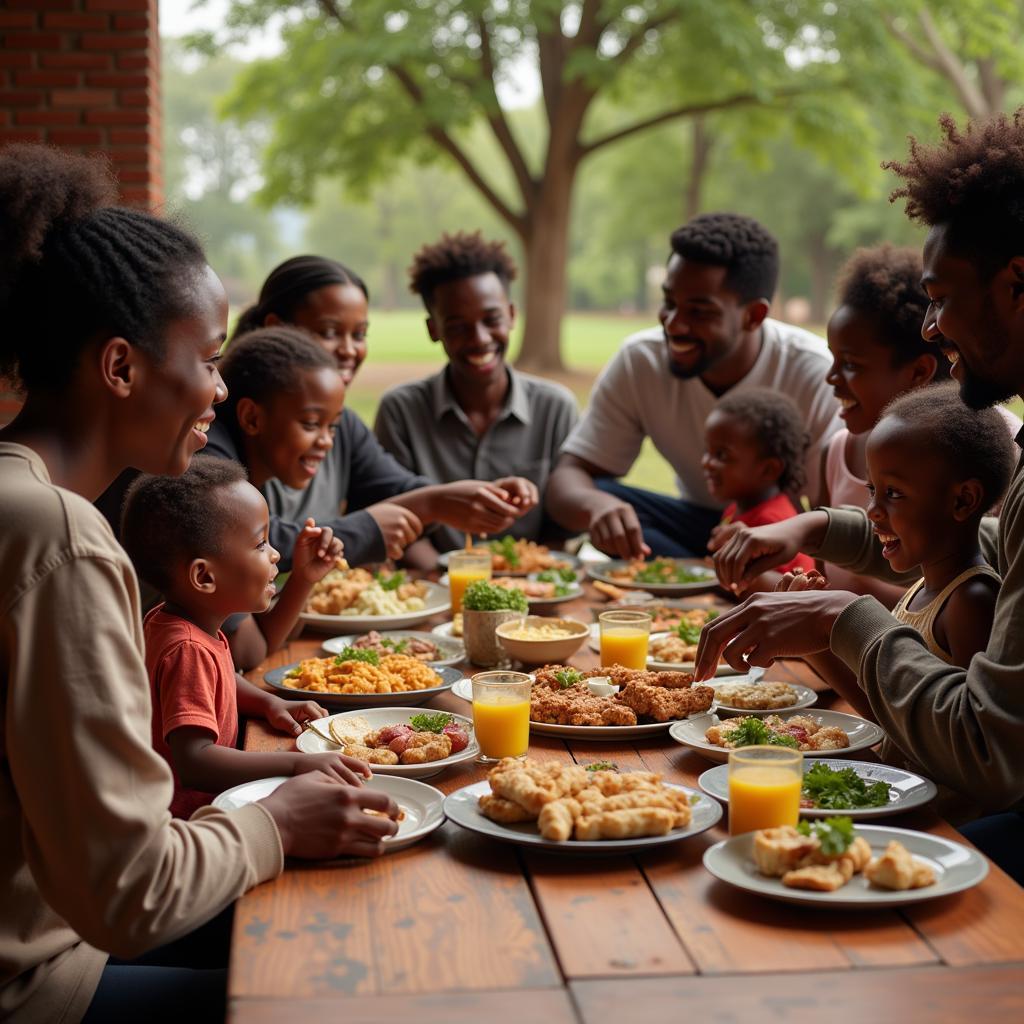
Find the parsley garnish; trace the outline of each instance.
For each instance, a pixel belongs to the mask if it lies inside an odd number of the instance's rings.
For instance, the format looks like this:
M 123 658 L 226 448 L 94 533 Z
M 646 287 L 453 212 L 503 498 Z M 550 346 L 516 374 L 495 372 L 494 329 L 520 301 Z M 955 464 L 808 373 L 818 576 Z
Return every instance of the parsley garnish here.
M 838 856 L 845 852 L 853 842 L 855 835 L 852 820 L 848 817 L 834 817 L 812 822 L 804 820 L 799 822 L 796 829 L 804 836 L 815 836 L 819 840 L 821 852 L 829 856 Z
M 405 582 L 406 574 L 404 570 L 400 570 L 387 576 L 383 573 L 379 571 L 374 574 L 376 580 L 384 591 L 392 591 L 396 590 Z
M 606 771 L 619 772 L 619 768 L 614 762 L 606 761 L 597 761 L 585 766 L 585 770 L 589 772 Z
M 510 569 L 518 568 L 520 561 L 515 545 L 515 539 L 510 536 L 506 536 L 499 539 L 489 542 L 488 547 L 492 553 L 502 556 Z
M 368 649 L 357 649 L 349 647 L 342 653 L 337 655 L 334 659 L 334 665 L 340 665 L 344 663 L 353 661 L 364 662 L 378 667 L 380 663 L 380 655 L 376 650 Z
M 772 730 L 759 718 L 751 716 L 742 719 L 736 729 L 728 732 L 727 737 L 730 744 L 736 747 L 756 745 L 775 745 L 799 749 L 799 743 L 794 737 L 777 733 Z
M 473 611 L 514 610 L 524 612 L 528 611 L 528 602 L 524 594 L 518 589 L 502 587 L 479 579 L 466 589 L 463 601 L 463 609 Z
M 806 771 L 803 781 L 803 796 L 812 801 L 814 808 L 830 810 L 885 806 L 889 803 L 890 786 L 881 780 L 869 784 L 852 768 L 833 769 L 824 762 L 816 762 Z
M 448 713 L 440 712 L 420 713 L 413 716 L 410 720 L 410 724 L 415 730 L 423 732 L 441 733 L 445 727 L 454 721 L 454 716 Z
M 560 688 L 564 689 L 572 686 L 576 683 L 582 680 L 582 673 L 572 668 L 566 668 L 558 671 L 554 673 L 554 678 L 558 683 Z
M 409 643 L 408 639 L 402 639 L 397 641 L 390 638 L 382 638 L 380 642 L 382 646 L 387 648 L 396 654 L 402 654 L 408 647 Z

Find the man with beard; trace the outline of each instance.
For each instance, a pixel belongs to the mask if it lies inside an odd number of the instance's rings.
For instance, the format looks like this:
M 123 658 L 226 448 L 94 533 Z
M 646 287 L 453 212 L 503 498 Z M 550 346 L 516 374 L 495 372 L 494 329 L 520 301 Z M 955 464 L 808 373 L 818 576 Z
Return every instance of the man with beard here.
M 757 594 L 707 628 L 701 637 L 696 677 L 707 679 L 722 654 L 732 666 L 767 665 L 776 657 L 798 656 L 831 649 L 852 670 L 877 722 L 936 781 L 971 797 L 978 813 L 1020 808 L 1024 799 L 1024 629 L 1024 461 L 1019 461 L 997 519 L 983 521 L 981 540 L 984 557 L 1003 576 L 988 647 L 964 669 L 949 665 L 927 650 L 921 634 L 897 622 L 875 599 L 840 591 L 797 589 L 785 594 Z M 939 120 L 945 136 L 939 146 L 925 147 L 912 140 L 909 161 L 887 163 L 905 182 L 892 198 L 905 198 L 908 216 L 928 226 L 922 282 L 930 301 L 921 332 L 947 354 L 964 403 L 979 409 L 1024 393 L 1024 110 L 1003 115 L 959 129 L 948 115 Z M 738 585 L 802 550 L 861 573 L 887 574 L 881 547 L 864 512 L 824 508 L 766 528 L 729 528 L 713 540 L 719 576 L 726 585 Z M 1024 883 L 1024 818 L 1013 812 L 992 815 L 964 828 L 964 832 L 1015 877 Z
M 765 387 L 786 393 L 801 411 L 810 439 L 806 469 L 808 493 L 817 497 L 822 445 L 839 426 L 837 402 L 825 380 L 830 361 L 824 341 L 812 334 L 766 317 L 778 278 L 778 242 L 751 217 L 719 213 L 699 216 L 673 233 L 660 313 L 661 327 L 630 336 L 596 382 L 587 412 L 562 449 L 562 456 L 548 484 L 547 512 L 571 531 L 589 531 L 593 544 L 615 557 L 634 558 L 649 554 L 683 557 L 704 555 L 711 531 L 720 521 L 722 506 L 708 491 L 702 468 L 704 422 L 719 398 L 728 391 Z M 676 472 L 679 499 L 626 485 L 615 479 L 628 473 L 646 436 Z

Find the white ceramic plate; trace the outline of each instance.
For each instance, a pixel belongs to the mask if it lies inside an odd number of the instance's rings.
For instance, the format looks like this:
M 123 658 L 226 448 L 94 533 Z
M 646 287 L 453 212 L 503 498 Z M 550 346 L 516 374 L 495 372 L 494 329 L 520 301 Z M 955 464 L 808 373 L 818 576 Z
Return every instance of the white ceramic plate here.
M 439 639 L 429 632 L 393 630 L 391 631 L 379 631 L 384 638 L 396 641 L 409 638 L 433 642 L 438 646 L 441 657 L 428 663 L 430 667 L 437 668 L 455 665 L 465 659 L 465 650 L 462 641 L 454 638 Z M 323 650 L 331 654 L 339 654 L 365 635 L 365 633 L 354 634 L 335 637 L 325 640 L 322 644 Z
M 564 551 L 557 551 L 552 549 L 552 553 L 559 563 L 563 563 L 558 567 L 568 567 L 580 572 L 582 564 L 577 556 Z M 438 566 L 447 571 L 451 552 L 444 552 L 438 555 Z M 518 570 L 503 570 L 499 572 L 495 570 L 495 575 L 510 576 L 524 576 L 528 574 Z
M 808 713 L 808 717 L 818 720 L 824 726 L 835 726 L 845 730 L 850 740 L 850 745 L 839 750 L 829 751 L 805 751 L 803 757 L 812 759 L 831 758 L 843 758 L 852 753 L 874 746 L 884 738 L 884 732 L 879 726 L 856 716 L 833 711 L 820 710 Z M 709 713 L 673 723 L 669 731 L 670 736 L 681 744 L 696 750 L 711 760 L 726 763 L 731 749 L 709 743 L 705 738 L 706 730 L 713 725 L 720 724 L 721 720 L 716 713 Z M 773 712 L 783 719 L 805 712 L 787 710 Z
M 324 738 L 329 734 L 329 721 L 356 717 L 365 718 L 374 730 L 388 725 L 409 723 L 413 716 L 422 712 L 414 708 L 374 708 L 343 713 L 316 720 L 315 727 L 323 736 L 309 729 L 304 730 L 296 740 L 296 745 L 301 752 L 316 753 L 335 751 L 340 747 Z M 438 774 L 448 768 L 476 758 L 481 752 L 473 732 L 472 719 L 459 715 L 453 715 L 454 720 L 465 727 L 470 739 L 468 746 L 463 750 L 444 759 L 423 764 L 370 765 L 374 775 L 384 775 L 416 779 L 428 778 Z
M 671 662 L 659 661 L 648 654 L 647 661 L 647 669 L 654 671 L 675 671 L 694 672 L 695 662 Z M 600 628 L 599 623 L 591 623 L 590 628 L 590 636 L 587 644 L 594 653 L 600 653 Z M 716 676 L 735 676 L 741 674 L 725 661 L 721 661 L 716 671 Z M 667 631 L 651 634 L 650 641 L 662 638 L 668 635 Z
M 449 667 L 433 669 L 439 680 L 437 686 L 419 690 L 391 693 L 362 693 L 350 694 L 314 691 L 306 689 L 297 689 L 284 685 L 284 679 L 288 672 L 296 668 L 299 662 L 266 672 L 263 679 L 278 695 L 287 699 L 304 700 L 313 700 L 325 707 L 349 710 L 383 705 L 396 706 L 413 706 L 422 704 L 450 689 L 455 682 L 463 677 L 459 670 Z
M 440 624 L 432 628 L 430 632 L 434 635 L 455 640 L 462 642 L 461 638 L 453 636 L 453 629 L 454 623 L 451 621 Z
M 394 615 L 361 616 L 327 615 L 304 611 L 300 616 L 300 621 L 313 630 L 347 634 L 365 632 L 370 630 L 405 629 L 425 621 L 435 615 L 446 612 L 450 609 L 450 596 L 448 588 L 425 580 L 427 588 L 424 608 L 418 611 Z
M 964 845 L 932 834 L 879 826 L 858 826 L 856 832 L 870 843 L 874 857 L 880 855 L 891 840 L 898 840 L 916 858 L 930 865 L 937 875 L 935 885 L 901 892 L 873 887 L 862 874 L 855 875 L 850 882 L 833 892 L 819 892 L 785 887 L 780 879 L 764 877 L 757 872 L 753 858 L 753 833 L 742 834 L 716 844 L 705 851 L 703 862 L 708 871 L 719 880 L 744 890 L 788 903 L 833 908 L 856 909 L 879 909 L 930 900 L 968 889 L 983 880 L 988 872 L 988 863 L 980 853 Z
M 544 839 L 538 832 L 535 823 L 503 824 L 492 821 L 480 812 L 478 802 L 480 796 L 491 792 L 490 785 L 486 780 L 455 790 L 445 798 L 444 809 L 446 816 L 461 827 L 508 843 L 560 853 L 613 856 L 674 843 L 705 831 L 717 823 L 722 814 L 721 805 L 696 791 L 680 786 L 671 786 L 690 794 L 694 810 L 689 828 L 674 830 L 666 835 L 622 840 L 581 841 L 571 840 L 560 842 Z
M 684 563 L 686 568 L 702 579 L 685 583 L 660 583 L 628 581 L 612 577 L 611 573 L 623 570 L 630 564 L 622 560 L 613 560 L 594 566 L 587 566 L 587 572 L 591 579 L 601 581 L 623 589 L 634 589 L 643 590 L 656 595 L 665 595 L 701 592 L 715 588 L 718 584 L 717 577 L 713 569 L 698 560 L 684 559 L 674 559 L 678 563 Z
M 716 698 L 717 711 L 727 717 L 745 716 L 749 715 L 763 717 L 772 714 L 799 710 L 813 706 L 818 701 L 818 694 L 812 689 L 799 684 L 787 683 L 796 692 L 797 698 L 795 703 L 781 709 L 742 709 L 725 704 Z M 731 677 L 720 680 L 722 685 L 731 685 L 747 683 L 755 684 L 761 681 L 762 672 L 752 670 L 751 674 L 746 677 Z M 719 676 L 724 674 L 719 672 Z
M 444 822 L 443 795 L 432 787 L 412 779 L 376 775 L 363 786 L 388 793 L 404 813 L 396 834 L 383 840 L 384 852 L 393 852 L 413 844 L 440 826 Z M 242 784 L 219 794 L 213 801 L 213 806 L 230 811 L 264 798 L 289 779 L 281 777 L 274 777 Z
M 889 804 L 878 807 L 839 809 L 800 808 L 800 816 L 806 818 L 823 818 L 841 815 L 856 819 L 870 819 L 906 812 L 929 802 L 936 794 L 936 786 L 931 781 L 910 772 L 883 764 L 835 759 L 828 759 L 828 767 L 835 769 L 852 768 L 859 776 L 869 783 L 880 781 L 890 784 Z M 728 764 L 723 764 L 702 773 L 697 783 L 704 792 L 727 804 L 728 800 Z M 805 772 L 820 759 L 808 757 L 803 764 Z

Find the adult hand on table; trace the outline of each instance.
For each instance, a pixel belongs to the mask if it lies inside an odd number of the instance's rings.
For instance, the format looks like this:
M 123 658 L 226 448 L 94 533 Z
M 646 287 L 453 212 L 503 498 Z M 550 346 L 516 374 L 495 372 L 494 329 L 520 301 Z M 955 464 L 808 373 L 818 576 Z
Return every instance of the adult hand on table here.
M 708 623 L 701 632 L 694 673 L 696 682 L 712 678 L 721 658 L 738 671 L 745 672 L 750 666 L 767 667 L 778 657 L 796 657 L 828 650 L 832 627 L 840 614 L 858 595 L 843 591 L 814 590 L 782 593 L 761 593 L 753 595 L 737 607 Z
M 369 506 L 366 510 L 375 521 L 383 537 L 388 558 L 396 560 L 401 557 L 406 547 L 413 543 L 423 532 L 423 525 L 420 519 L 410 510 L 402 506 L 389 502 L 382 502 Z
M 261 802 L 276 822 L 285 854 L 293 857 L 324 859 L 344 856 L 373 857 L 383 852 L 382 839 L 397 833 L 398 806 L 387 794 L 360 786 L 348 785 L 318 770 L 289 779 Z M 366 810 L 378 811 L 387 817 L 367 814 Z
M 629 560 L 642 559 L 651 553 L 649 546 L 643 541 L 643 531 L 635 511 L 627 502 L 612 499 L 594 512 L 588 527 L 592 544 L 600 550 L 613 557 Z

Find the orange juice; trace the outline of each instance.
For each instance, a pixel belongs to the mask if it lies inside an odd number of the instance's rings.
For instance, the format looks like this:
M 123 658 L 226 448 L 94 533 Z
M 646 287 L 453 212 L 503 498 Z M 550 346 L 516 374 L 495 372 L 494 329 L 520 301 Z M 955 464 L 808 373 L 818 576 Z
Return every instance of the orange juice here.
M 479 580 L 489 580 L 491 576 L 490 570 L 486 571 L 470 569 L 450 570 L 447 578 L 451 596 L 451 611 L 453 615 L 461 611 L 463 598 L 465 591 L 470 584 Z
M 802 775 L 786 768 L 769 764 L 734 767 L 729 774 L 729 832 L 733 835 L 765 828 L 797 824 L 802 785 Z
M 611 627 L 603 626 L 600 635 L 600 649 L 601 665 L 606 666 L 617 664 L 630 669 L 645 669 L 648 650 L 649 630 L 626 626 L 617 626 Z
M 496 694 L 486 702 L 473 701 L 473 718 L 475 734 L 483 755 L 488 758 L 519 757 L 527 752 L 529 740 L 530 705 L 528 700 L 522 700 L 514 696 Z

